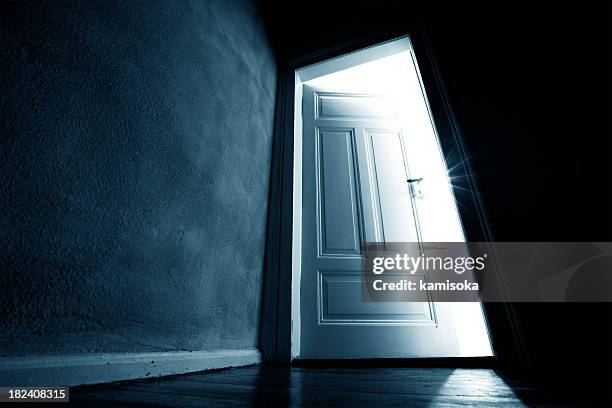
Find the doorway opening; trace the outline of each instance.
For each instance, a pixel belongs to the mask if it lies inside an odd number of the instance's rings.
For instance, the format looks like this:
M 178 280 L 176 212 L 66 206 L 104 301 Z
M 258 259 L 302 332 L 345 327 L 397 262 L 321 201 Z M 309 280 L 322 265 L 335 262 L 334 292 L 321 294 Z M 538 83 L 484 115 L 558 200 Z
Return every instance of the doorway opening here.
M 465 357 L 486 357 L 493 354 L 481 303 L 476 302 L 363 302 L 360 293 L 360 245 L 365 242 L 462 242 L 466 240 L 453 189 L 410 40 L 404 37 L 295 70 L 293 185 L 291 333 L 291 359 Z

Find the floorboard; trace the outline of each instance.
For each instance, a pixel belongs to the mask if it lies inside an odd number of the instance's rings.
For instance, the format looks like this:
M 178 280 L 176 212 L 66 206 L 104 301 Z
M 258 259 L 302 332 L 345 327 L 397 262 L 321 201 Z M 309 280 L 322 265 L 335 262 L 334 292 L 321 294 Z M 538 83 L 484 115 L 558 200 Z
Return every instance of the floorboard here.
M 69 407 L 226 407 L 249 406 L 288 407 L 521 407 L 539 406 L 562 407 L 572 405 L 545 399 L 538 395 L 534 388 L 520 381 L 505 379 L 493 370 L 482 368 L 465 368 L 339 367 L 296 367 L 268 365 L 247 367 L 106 385 L 71 388 Z

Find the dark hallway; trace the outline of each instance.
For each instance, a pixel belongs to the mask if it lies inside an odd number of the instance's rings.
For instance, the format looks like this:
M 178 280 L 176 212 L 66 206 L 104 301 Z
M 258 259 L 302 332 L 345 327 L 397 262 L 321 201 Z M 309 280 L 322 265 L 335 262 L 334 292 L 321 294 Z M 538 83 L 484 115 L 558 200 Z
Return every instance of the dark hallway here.
M 69 406 L 131 407 L 248 406 L 443 406 L 538 407 L 611 406 L 612 229 L 610 183 L 610 7 L 607 3 L 387 1 L 191 0 L 0 0 L 0 408 L 13 402 L 16 390 L 69 388 Z M 513 249 L 506 270 L 496 264 L 474 292 L 479 325 L 469 325 L 455 297 L 440 298 L 426 291 L 426 300 L 374 301 L 365 295 L 368 244 L 403 243 L 418 244 L 421 257 L 426 243 L 483 243 Z M 386 64 L 399 54 L 411 61 L 400 69 L 405 88 L 378 73 L 372 78 L 391 83 L 384 91 L 365 80 L 346 84 L 328 78 L 374 63 Z M 449 194 L 458 239 L 423 239 L 427 218 L 431 231 L 448 223 L 441 215 L 436 187 Z M 435 185 L 425 171 L 433 156 L 442 163 L 443 180 Z M 496 287 L 503 296 L 486 297 L 484 282 Z M 517 292 L 507 289 L 517 274 L 525 278 Z M 537 250 L 548 244 L 556 250 L 538 258 Z M 305 262 L 309 247 L 322 264 Z M 406 109 L 396 93 L 414 103 Z M 466 276 L 451 267 L 454 279 Z

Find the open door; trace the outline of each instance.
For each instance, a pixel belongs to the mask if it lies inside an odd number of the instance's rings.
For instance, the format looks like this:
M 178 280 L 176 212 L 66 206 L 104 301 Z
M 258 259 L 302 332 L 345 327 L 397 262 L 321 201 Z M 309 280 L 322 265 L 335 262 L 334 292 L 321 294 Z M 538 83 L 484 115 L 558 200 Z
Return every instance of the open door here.
M 367 302 L 361 298 L 361 277 L 362 245 L 369 242 L 465 241 L 445 167 L 411 52 L 411 49 L 379 60 L 328 74 L 303 84 L 301 119 L 302 170 L 301 195 L 300 358 L 306 359 L 488 356 L 491 351 L 480 305 L 443 302 Z M 416 186 L 407 181 L 421 178 L 425 181 Z

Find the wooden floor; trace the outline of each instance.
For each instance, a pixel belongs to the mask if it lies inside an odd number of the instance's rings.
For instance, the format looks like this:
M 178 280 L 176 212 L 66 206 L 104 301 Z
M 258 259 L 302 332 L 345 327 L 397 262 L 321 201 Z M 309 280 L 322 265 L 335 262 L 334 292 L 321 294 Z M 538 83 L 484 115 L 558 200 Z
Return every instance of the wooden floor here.
M 455 406 L 496 407 L 559 406 L 529 399 L 533 394 L 532 388 L 506 382 L 491 369 L 411 368 L 329 368 L 270 366 L 251 366 L 214 372 L 189 374 L 167 378 L 107 385 L 75 388 L 70 391 L 71 406 L 89 407 L 210 407 L 262 406 L 267 407 L 427 407 L 432 406 L 451 407 Z

